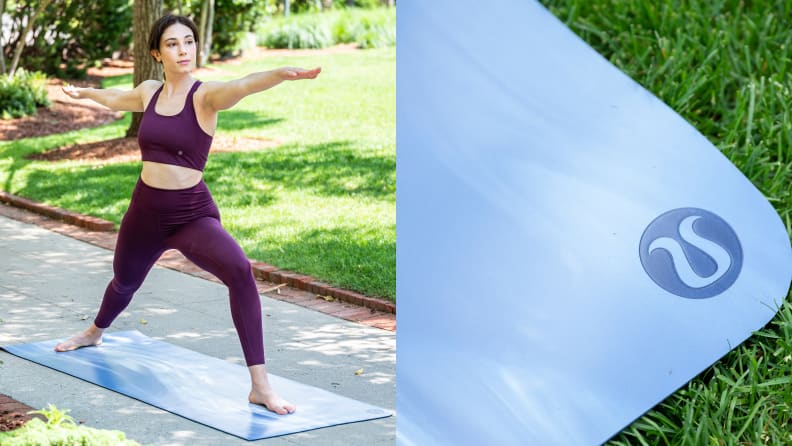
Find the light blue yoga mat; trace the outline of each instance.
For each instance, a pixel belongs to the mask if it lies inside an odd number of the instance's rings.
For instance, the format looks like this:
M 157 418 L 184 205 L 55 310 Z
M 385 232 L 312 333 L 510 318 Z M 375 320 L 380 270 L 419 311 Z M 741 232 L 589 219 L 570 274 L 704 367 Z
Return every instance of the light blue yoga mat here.
M 261 407 L 246 402 L 251 385 L 247 368 L 160 341 L 149 338 L 137 331 L 126 331 L 104 335 L 102 346 L 58 354 L 52 350 L 60 339 L 2 347 L 7 352 L 131 397 L 189 419 L 247 440 L 254 440 L 300 432 L 330 426 L 392 416 L 390 411 L 270 374 L 270 382 L 280 395 L 296 404 L 297 412 L 287 415 L 277 415 Z
M 397 441 L 399 445 L 598 445 L 609 439 L 770 321 L 786 296 L 792 274 L 792 251 L 784 225 L 768 201 L 720 151 L 674 111 L 608 62 L 534 0 L 439 0 L 399 2 L 397 61 L 397 288 L 398 292 Z

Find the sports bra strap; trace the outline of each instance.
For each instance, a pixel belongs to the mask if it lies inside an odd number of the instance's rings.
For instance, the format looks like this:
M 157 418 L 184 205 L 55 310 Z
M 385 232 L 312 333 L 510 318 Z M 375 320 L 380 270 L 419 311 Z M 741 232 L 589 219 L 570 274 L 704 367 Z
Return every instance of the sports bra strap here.
M 185 103 L 182 111 L 186 110 L 188 106 L 194 109 L 193 100 L 192 100 L 195 92 L 202 82 L 200 80 L 196 80 L 191 87 L 185 99 Z M 155 92 L 152 96 L 144 112 L 148 111 L 151 107 L 156 105 L 158 98 L 164 87 L 164 81 L 160 86 Z

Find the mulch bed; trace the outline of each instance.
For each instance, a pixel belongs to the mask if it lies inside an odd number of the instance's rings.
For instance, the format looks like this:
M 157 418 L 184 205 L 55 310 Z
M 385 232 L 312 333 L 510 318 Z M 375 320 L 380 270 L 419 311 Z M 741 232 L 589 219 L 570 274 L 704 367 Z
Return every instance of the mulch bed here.
M 16 429 L 21 427 L 28 421 L 33 418 L 39 418 L 46 422 L 46 418 L 38 414 L 29 416 L 28 412 L 34 410 L 33 408 L 13 399 L 6 395 L 0 393 L 0 432 L 4 432 Z
M 26 421 L 28 421 L 27 417 L 21 413 L 14 411 L 0 411 L 0 432 L 5 432 L 13 430 L 22 427 Z
M 59 79 L 51 79 L 48 83 L 47 87 L 52 106 L 48 108 L 41 107 L 37 109 L 37 115 L 8 120 L 0 120 L 0 141 L 12 140 L 36 136 L 43 136 L 75 130 L 100 126 L 121 118 L 123 114 L 108 109 L 90 101 L 74 101 L 62 92 L 61 88 L 66 82 Z M 67 82 L 80 87 L 99 87 L 100 77 L 90 76 L 85 80 L 75 80 Z

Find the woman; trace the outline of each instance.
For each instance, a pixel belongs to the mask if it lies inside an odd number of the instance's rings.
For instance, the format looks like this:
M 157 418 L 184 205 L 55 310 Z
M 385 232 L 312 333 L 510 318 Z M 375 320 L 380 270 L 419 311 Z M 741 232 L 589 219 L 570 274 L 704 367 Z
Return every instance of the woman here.
M 62 90 L 72 98 L 93 100 L 114 110 L 144 112 L 138 135 L 143 163 L 141 174 L 120 227 L 113 263 L 114 277 L 108 285 L 94 323 L 84 332 L 56 345 L 55 350 L 61 352 L 100 344 L 103 332 L 126 307 L 157 259 L 166 249 L 178 249 L 194 263 L 215 275 L 229 287 L 232 318 L 240 339 L 252 382 L 249 400 L 279 414 L 293 413 L 296 406 L 279 397 L 269 384 L 265 367 L 260 300 L 249 262 L 240 247 L 222 227 L 218 210 L 202 178 L 202 174 L 216 126 L 218 112 L 232 107 L 245 96 L 271 88 L 285 80 L 314 79 L 321 69 L 284 68 L 256 73 L 228 82 L 200 82 L 190 75 L 197 57 L 198 33 L 195 24 L 184 16 L 165 15 L 153 25 L 149 39 L 150 55 L 164 67 L 165 82 L 146 80 L 130 91 L 67 87 Z

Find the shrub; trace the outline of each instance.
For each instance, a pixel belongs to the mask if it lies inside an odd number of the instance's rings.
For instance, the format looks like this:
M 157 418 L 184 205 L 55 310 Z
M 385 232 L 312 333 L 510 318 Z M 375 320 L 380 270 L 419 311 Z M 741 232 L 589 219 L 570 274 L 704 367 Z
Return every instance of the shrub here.
M 347 25 L 348 30 L 337 26 L 339 43 L 343 43 L 342 38 L 346 39 L 350 39 L 358 44 L 360 48 L 375 48 L 393 46 L 396 44 L 396 34 L 395 9 L 379 9 L 371 11 L 354 11 L 346 12 L 339 21 L 347 20 L 352 25 Z M 350 17 L 345 19 L 344 15 L 348 15 Z
M 355 7 L 336 11 L 328 11 L 320 13 L 298 14 L 288 17 L 281 17 L 273 19 L 260 26 L 257 31 L 258 43 L 271 48 L 321 48 L 341 43 L 356 43 L 362 48 L 370 48 L 394 46 L 396 42 L 395 8 L 381 8 L 365 10 Z
M 88 446 L 140 446 L 137 442 L 125 439 L 125 433 L 118 431 L 102 430 L 76 425 L 71 417 L 66 414 L 67 410 L 63 412 L 50 404 L 47 409 L 33 412 L 45 415 L 49 421 L 45 423 L 37 418 L 30 420 L 21 428 L 8 432 L 0 432 L 0 444 L 7 446 L 21 446 L 40 445 L 63 446 L 79 445 Z
M 5 119 L 12 119 L 35 114 L 37 107 L 51 105 L 47 94 L 46 83 L 47 78 L 43 73 L 37 72 L 28 72 L 20 68 L 13 77 L 6 75 L 0 76 L 0 118 Z
M 340 8 L 352 7 L 365 8 L 376 8 L 382 5 L 384 3 L 379 0 L 353 0 L 351 6 L 349 0 L 333 0 L 333 7 Z
M 324 48 L 330 46 L 334 43 L 329 28 L 319 23 L 310 24 L 301 26 L 295 23 L 288 23 L 268 34 L 264 42 L 265 46 L 272 48 Z
M 356 38 L 360 27 L 356 15 L 346 11 L 341 14 L 340 13 L 338 18 L 334 23 L 332 27 L 333 36 L 336 43 L 351 43 L 356 42 Z

